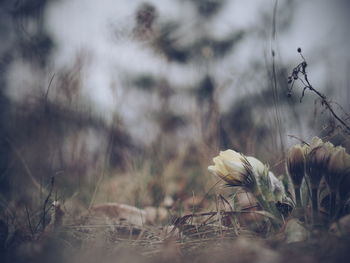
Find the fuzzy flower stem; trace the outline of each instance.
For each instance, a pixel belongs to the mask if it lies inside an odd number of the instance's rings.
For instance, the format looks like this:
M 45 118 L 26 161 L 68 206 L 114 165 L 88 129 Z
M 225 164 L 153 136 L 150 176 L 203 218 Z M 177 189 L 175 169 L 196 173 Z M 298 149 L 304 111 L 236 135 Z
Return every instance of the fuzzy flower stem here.
M 332 220 L 333 219 L 335 215 L 336 205 L 336 192 L 334 191 L 333 190 L 330 194 L 330 212 L 329 217 L 330 215 L 330 220 Z
M 314 227 L 319 223 L 319 219 L 318 202 L 318 188 L 313 188 L 311 189 L 312 207 L 312 222 Z
M 295 187 L 295 191 L 296 205 L 297 208 L 301 208 L 302 207 L 301 200 L 301 196 L 300 187 Z
M 270 201 L 269 204 L 270 210 L 273 214 L 275 216 L 280 220 L 283 221 L 283 217 L 281 213 L 278 210 L 274 201 Z
M 265 201 L 262 195 L 255 195 L 255 196 L 257 199 L 262 208 L 266 211 L 269 211 L 270 210 L 269 207 L 268 203 Z
M 257 195 L 255 195 L 256 198 L 263 209 L 267 212 L 271 212 L 271 210 L 270 205 L 266 202 L 261 194 Z M 270 219 L 273 228 L 276 232 L 277 231 L 280 229 L 280 225 L 273 219 L 271 221 Z M 272 214 L 274 214 L 273 212 Z

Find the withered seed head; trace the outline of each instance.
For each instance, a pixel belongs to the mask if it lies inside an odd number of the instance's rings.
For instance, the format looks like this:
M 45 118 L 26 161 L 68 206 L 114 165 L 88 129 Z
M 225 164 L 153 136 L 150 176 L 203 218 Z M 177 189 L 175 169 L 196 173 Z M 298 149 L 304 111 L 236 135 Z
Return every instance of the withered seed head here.
M 342 146 L 338 146 L 334 148 L 331 151 L 327 172 L 325 175 L 325 179 L 331 190 L 334 191 L 337 189 L 339 183 L 343 176 L 345 176 L 350 170 L 350 155 L 346 153 L 345 148 L 341 147 Z
M 322 145 L 314 148 L 310 151 L 306 159 L 306 166 L 307 174 L 310 180 L 311 186 L 312 188 L 316 188 L 318 187 L 323 175 L 326 173 L 330 157 L 330 154 L 328 146 Z
M 294 145 L 296 146 L 291 147 L 288 153 L 287 158 L 287 168 L 292 180 L 295 187 L 300 187 L 304 176 L 305 174 L 305 168 L 306 160 L 305 153 L 307 145 L 303 146 L 299 145 Z

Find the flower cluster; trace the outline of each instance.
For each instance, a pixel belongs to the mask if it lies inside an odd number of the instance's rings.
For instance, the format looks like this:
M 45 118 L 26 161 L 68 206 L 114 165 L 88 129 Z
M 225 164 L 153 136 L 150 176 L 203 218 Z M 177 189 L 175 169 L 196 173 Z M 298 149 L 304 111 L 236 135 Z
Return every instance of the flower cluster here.
M 287 158 L 287 170 L 296 188 L 300 187 L 303 179 L 306 173 L 312 188 L 318 188 L 322 178 L 324 178 L 332 192 L 336 190 L 342 177 L 347 175 L 350 171 L 350 155 L 346 153 L 345 148 L 341 146 L 335 146 L 329 142 L 323 142 L 319 137 L 314 137 L 310 145 L 294 145 L 289 151 Z
M 287 158 L 287 170 L 294 184 L 296 200 L 297 206 L 301 206 L 300 190 L 303 179 L 310 185 L 314 216 L 315 217 L 318 212 L 318 188 L 319 190 L 321 180 L 324 179 L 330 192 L 330 217 L 334 216 L 335 210 L 334 212 L 339 185 L 344 176 L 348 176 L 350 171 L 350 156 L 342 146 L 335 146 L 329 142 L 323 142 L 319 137 L 314 137 L 309 145 L 295 145 L 289 150 Z

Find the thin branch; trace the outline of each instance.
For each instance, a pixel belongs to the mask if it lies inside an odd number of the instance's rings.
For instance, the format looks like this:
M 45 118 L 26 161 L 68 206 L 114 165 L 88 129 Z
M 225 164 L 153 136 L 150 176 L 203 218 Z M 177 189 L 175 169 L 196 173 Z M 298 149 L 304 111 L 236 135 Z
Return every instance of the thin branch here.
M 34 230 L 32 226 L 30 217 L 27 205 L 25 205 L 26 214 L 29 228 L 32 235 L 33 237 L 34 233 Z
M 292 135 L 287 135 L 287 136 L 295 139 L 304 144 L 309 146 L 310 144 L 303 140 L 303 139 L 296 137 L 298 136 Z
M 289 94 L 290 94 L 295 81 L 298 80 L 303 84 L 303 89 L 300 101 L 301 102 L 306 90 L 309 90 L 315 93 L 321 100 L 321 104 L 325 106 L 328 111 L 330 112 L 333 117 L 341 123 L 343 127 L 345 127 L 348 132 L 350 132 L 350 126 L 341 118 L 336 113 L 325 95 L 321 93 L 312 86 L 308 78 L 308 76 L 306 70 L 308 64 L 307 63 L 304 57 L 301 52 L 301 48 L 298 48 L 298 52 L 301 56 L 303 60 L 303 62 L 299 64 L 294 68 L 292 73 L 288 78 L 288 83 L 292 85 L 291 86 L 289 90 Z
M 49 91 L 53 80 L 55 76 L 55 73 L 54 73 L 51 78 L 45 94 L 45 104 L 47 102 Z
M 14 152 L 18 159 L 21 163 L 22 164 L 25 171 L 33 183 L 34 185 L 37 189 L 41 189 L 41 186 L 37 181 L 31 171 L 26 161 L 22 156 L 19 151 L 11 141 L 9 138 L 4 138 L 4 140 L 8 143 L 12 150 Z
M 51 180 L 51 184 L 49 192 L 44 202 L 43 211 L 42 220 L 43 230 L 45 229 L 46 225 L 45 218 L 46 220 L 46 210 L 47 204 L 52 194 L 52 193 L 54 186 L 54 177 L 52 177 Z

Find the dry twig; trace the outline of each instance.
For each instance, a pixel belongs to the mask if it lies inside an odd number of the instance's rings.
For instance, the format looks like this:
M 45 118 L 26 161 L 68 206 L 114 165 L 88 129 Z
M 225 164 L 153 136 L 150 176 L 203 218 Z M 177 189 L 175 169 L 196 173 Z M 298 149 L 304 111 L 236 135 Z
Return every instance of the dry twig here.
M 303 60 L 303 61 L 294 68 L 291 74 L 288 78 L 288 82 L 291 86 L 289 89 L 288 96 L 291 96 L 291 94 L 295 81 L 298 80 L 303 84 L 303 89 L 302 94 L 300 98 L 300 102 L 302 102 L 302 100 L 305 95 L 305 90 L 309 90 L 315 93 L 321 100 L 321 104 L 326 107 L 334 118 L 338 120 L 347 131 L 350 132 L 350 126 L 341 118 L 336 114 L 330 102 L 325 95 L 321 93 L 312 86 L 308 78 L 308 76 L 306 70 L 308 64 L 307 63 L 304 57 L 301 52 L 301 48 L 298 48 L 298 54 L 299 52 Z

